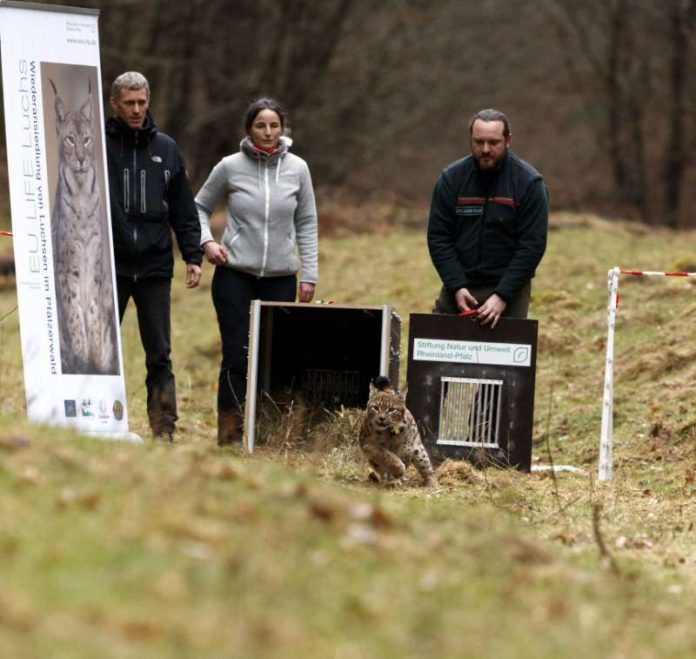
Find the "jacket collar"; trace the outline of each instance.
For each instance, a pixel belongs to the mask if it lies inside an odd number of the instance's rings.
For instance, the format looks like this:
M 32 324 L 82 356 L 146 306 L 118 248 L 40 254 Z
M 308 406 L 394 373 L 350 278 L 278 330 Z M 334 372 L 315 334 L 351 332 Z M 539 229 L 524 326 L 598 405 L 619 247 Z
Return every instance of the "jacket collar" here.
M 129 126 L 117 115 L 109 117 L 106 124 L 106 133 L 113 136 L 119 136 L 123 138 L 129 138 L 134 139 L 137 137 L 139 141 L 142 139 L 150 139 L 156 134 L 158 130 L 148 109 L 142 128 L 134 129 Z
M 292 139 L 286 136 L 281 136 L 277 150 L 271 153 L 259 149 L 254 145 L 252 140 L 247 136 L 240 142 L 240 150 L 252 159 L 260 161 L 264 161 L 268 164 L 274 164 L 282 159 L 288 152 L 293 142 Z

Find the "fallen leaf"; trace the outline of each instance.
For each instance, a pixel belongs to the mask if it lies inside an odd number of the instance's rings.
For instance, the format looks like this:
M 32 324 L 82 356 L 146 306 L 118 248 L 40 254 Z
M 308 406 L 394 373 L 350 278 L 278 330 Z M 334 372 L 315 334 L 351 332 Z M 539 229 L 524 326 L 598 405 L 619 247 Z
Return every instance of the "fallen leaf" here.
M 327 505 L 317 502 L 309 502 L 309 509 L 312 516 L 321 521 L 326 523 L 332 521 L 336 516 L 337 511 Z
M 30 443 L 27 437 L 19 435 L 12 435 L 10 436 L 0 438 L 0 449 L 11 452 L 15 452 L 29 447 Z
M 560 532 L 554 536 L 554 539 L 561 541 L 564 545 L 568 546 L 572 546 L 576 543 L 577 539 L 575 533 L 570 533 Z

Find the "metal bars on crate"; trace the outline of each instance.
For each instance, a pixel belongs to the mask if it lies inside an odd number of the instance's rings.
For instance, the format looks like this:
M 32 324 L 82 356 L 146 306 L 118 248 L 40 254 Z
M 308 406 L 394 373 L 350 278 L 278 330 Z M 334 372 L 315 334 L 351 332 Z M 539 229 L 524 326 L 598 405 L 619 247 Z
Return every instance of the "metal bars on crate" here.
M 340 401 L 346 406 L 356 405 L 360 394 L 360 371 L 352 371 L 321 369 L 306 369 L 303 373 L 301 388 L 303 393 L 312 404 L 319 404 L 323 403 L 330 404 Z
M 484 448 L 500 448 L 498 439 L 499 435 L 503 380 L 445 377 L 441 377 L 440 415 L 437 444 Z

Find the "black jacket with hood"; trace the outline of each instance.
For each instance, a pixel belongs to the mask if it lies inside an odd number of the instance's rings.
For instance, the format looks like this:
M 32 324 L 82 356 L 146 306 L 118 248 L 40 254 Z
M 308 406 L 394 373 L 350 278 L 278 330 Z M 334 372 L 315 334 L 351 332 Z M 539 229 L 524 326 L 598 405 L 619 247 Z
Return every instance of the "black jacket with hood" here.
M 491 173 L 482 172 L 471 155 L 449 165 L 442 173 L 434 189 L 428 225 L 428 246 L 432 260 L 446 289 L 453 292 L 461 288 L 485 286 L 495 286 L 494 292 L 507 302 L 513 300 L 519 291 L 533 276 L 546 248 L 548 224 L 548 192 L 541 176 L 532 166 L 508 151 L 498 167 Z
M 200 242 L 200 225 L 183 158 L 174 140 L 167 135 L 158 131 L 148 111 L 143 127 L 134 130 L 116 116 L 109 118 L 106 125 L 106 141 L 111 217 L 117 275 L 135 280 L 154 277 L 171 277 L 173 272 L 172 228 L 176 236 L 178 245 L 185 262 L 200 265 L 202 261 Z

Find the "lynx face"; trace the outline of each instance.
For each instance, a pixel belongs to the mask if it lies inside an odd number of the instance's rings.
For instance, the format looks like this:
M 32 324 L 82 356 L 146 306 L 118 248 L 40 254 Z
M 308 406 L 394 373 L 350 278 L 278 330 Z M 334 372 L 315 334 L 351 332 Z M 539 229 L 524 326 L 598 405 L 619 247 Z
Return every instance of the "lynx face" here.
M 397 435 L 407 430 L 407 424 L 405 420 L 406 411 L 405 402 L 401 396 L 392 392 L 385 392 L 379 391 L 370 397 L 367 407 L 367 420 L 376 433 L 388 433 L 391 435 Z
M 91 91 L 81 107 L 77 110 L 67 110 L 56 91 L 55 103 L 56 117 L 56 128 L 58 140 L 60 161 L 76 174 L 81 174 L 92 170 L 94 163 L 93 104 Z

